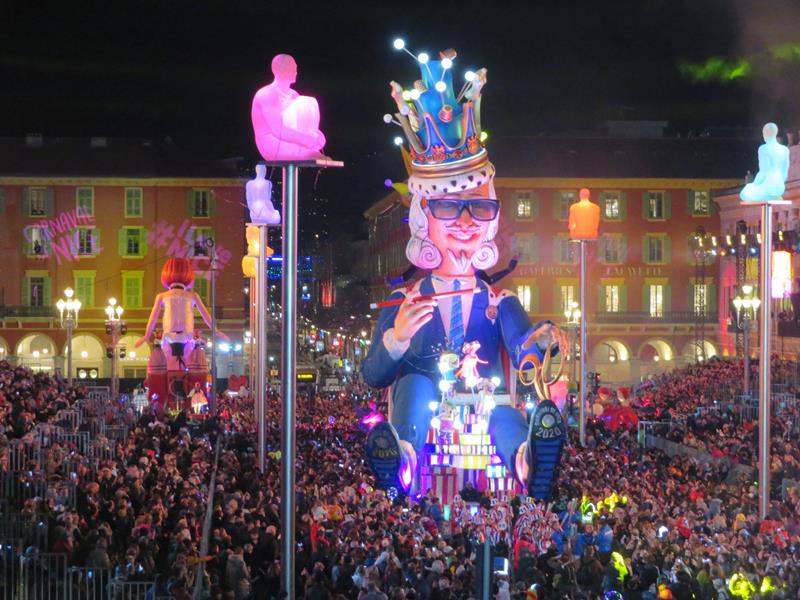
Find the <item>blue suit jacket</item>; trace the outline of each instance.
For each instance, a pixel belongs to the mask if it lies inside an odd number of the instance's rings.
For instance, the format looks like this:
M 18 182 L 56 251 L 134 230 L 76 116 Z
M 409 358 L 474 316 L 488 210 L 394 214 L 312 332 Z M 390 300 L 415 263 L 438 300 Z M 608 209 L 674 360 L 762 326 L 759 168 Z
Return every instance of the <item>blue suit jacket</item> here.
M 408 374 L 419 374 L 429 377 L 436 386 L 441 377 L 438 368 L 439 355 L 447 346 L 447 339 L 443 322 L 438 308 L 434 309 L 433 318 L 412 337 L 409 349 L 397 360 L 392 359 L 383 343 L 384 332 L 394 326 L 394 321 L 400 306 L 392 306 L 382 310 L 379 316 L 375 333 L 367 356 L 362 365 L 362 373 L 365 381 L 371 386 L 382 388 L 390 385 L 398 378 Z M 519 366 L 520 353 L 519 346 L 534 329 L 516 296 L 503 294 L 497 306 L 496 317 L 493 321 L 486 315 L 490 304 L 490 295 L 497 297 L 482 280 L 478 279 L 476 284 L 484 290 L 474 295 L 464 338 L 465 342 L 480 341 L 479 357 L 489 363 L 477 365 L 481 377 L 499 377 L 505 385 L 505 376 L 500 349 L 505 349 L 515 367 Z M 435 294 L 430 275 L 420 282 L 420 294 Z M 398 290 L 391 294 L 390 299 L 402 298 L 406 293 Z M 542 357 L 542 350 L 535 346 L 533 350 Z

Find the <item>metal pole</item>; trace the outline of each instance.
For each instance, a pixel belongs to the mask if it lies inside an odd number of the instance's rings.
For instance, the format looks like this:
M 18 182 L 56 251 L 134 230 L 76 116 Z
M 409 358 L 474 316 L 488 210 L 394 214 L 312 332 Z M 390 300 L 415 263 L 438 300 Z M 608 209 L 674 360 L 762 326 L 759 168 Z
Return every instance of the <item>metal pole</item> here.
M 759 499 L 760 519 L 766 519 L 769 511 L 770 487 L 770 403 L 771 381 L 770 323 L 771 317 L 770 304 L 771 294 L 772 212 L 770 204 L 765 202 L 762 206 L 761 225 L 761 233 L 762 241 L 760 261 L 760 287 L 761 311 L 759 324 L 761 341 L 759 371 Z
M 483 554 L 483 567 L 481 591 L 481 600 L 491 600 L 491 579 L 493 568 L 491 557 L 491 543 L 487 538 L 484 542 L 482 550 Z
M 67 325 L 67 336 L 68 358 L 67 357 L 68 384 L 70 387 L 73 385 L 72 366 L 72 356 L 73 352 L 72 343 L 72 332 L 74 325 L 73 319 L 72 315 L 68 313 L 66 325 Z
M 743 394 L 749 396 L 751 395 L 750 384 L 750 355 L 749 350 L 750 322 L 750 316 L 748 312 L 745 312 L 743 324 L 743 331 L 744 335 L 743 340 L 743 349 L 744 357 L 743 361 L 744 369 L 744 387 Z
M 580 329 L 580 392 L 579 415 L 579 442 L 582 447 L 586 447 L 586 418 L 585 409 L 587 394 L 587 355 L 588 351 L 587 334 L 588 308 L 586 302 L 586 240 L 580 240 L 580 306 L 581 310 Z
M 266 390 L 268 378 L 268 357 L 267 342 L 269 306 L 267 300 L 267 290 L 268 280 L 266 267 L 267 263 L 267 255 L 268 231 L 266 225 L 259 225 L 259 253 L 255 280 L 257 289 L 256 321 L 257 343 L 257 364 L 256 369 L 257 377 L 255 385 L 258 389 L 256 396 L 258 404 L 256 411 L 258 417 L 259 469 L 263 473 L 266 466 L 266 433 L 265 429 L 266 417 Z
M 118 355 L 119 323 L 113 323 L 112 326 L 112 401 L 117 401 L 119 391 L 118 368 Z
M 211 275 L 211 326 L 212 330 L 211 335 L 212 346 L 211 357 L 211 372 L 212 386 L 209 402 L 209 406 L 211 414 L 215 414 L 217 403 L 217 370 L 216 366 L 217 338 L 216 333 L 217 329 L 216 322 L 216 295 L 215 291 L 216 283 L 216 270 L 217 266 L 216 259 L 216 251 L 215 244 L 211 246 L 211 259 L 210 263 Z
M 283 167 L 283 203 L 284 215 L 282 231 L 283 262 L 282 275 L 282 304 L 283 308 L 281 370 L 283 413 L 282 417 L 281 500 L 282 546 L 282 567 L 283 589 L 289 598 L 295 598 L 295 532 L 294 528 L 295 514 L 295 476 L 294 469 L 296 444 L 295 436 L 296 356 L 297 262 L 298 196 L 297 192 L 298 166 L 289 164 Z

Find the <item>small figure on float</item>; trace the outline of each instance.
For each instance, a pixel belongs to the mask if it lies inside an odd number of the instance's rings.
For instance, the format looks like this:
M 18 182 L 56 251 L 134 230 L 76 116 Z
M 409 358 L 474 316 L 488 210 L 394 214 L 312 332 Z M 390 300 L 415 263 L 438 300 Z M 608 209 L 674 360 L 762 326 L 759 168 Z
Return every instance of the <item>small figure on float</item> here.
M 271 67 L 274 78 L 272 82 L 258 90 L 253 98 L 251 116 L 257 147 L 262 157 L 267 161 L 280 160 L 307 160 L 324 157 L 322 150 L 326 142 L 326 138 L 319 128 L 320 116 L 319 107 L 315 98 L 298 94 L 291 86 L 297 81 L 297 64 L 292 56 L 285 54 L 278 54 L 272 59 Z
M 762 130 L 764 142 L 758 149 L 759 170 L 752 182 L 745 185 L 739 194 L 742 201 L 763 202 L 781 200 L 785 189 L 785 182 L 788 176 L 790 161 L 790 153 L 788 148 L 777 141 L 778 126 L 774 123 L 766 123 Z
M 382 308 L 369 352 L 362 366 L 364 381 L 376 388 L 391 386 L 392 410 L 389 423 L 378 423 L 367 437 L 367 459 L 382 489 L 408 493 L 416 472 L 418 456 L 425 443 L 431 421 L 431 411 L 446 383 L 439 379 L 440 368 L 449 369 L 450 360 L 439 366 L 442 352 L 460 353 L 465 341 L 475 345 L 477 374 L 483 379 L 498 380 L 497 388 L 509 389 L 506 356 L 517 369 L 522 356 L 534 353 L 543 358 L 546 348 L 567 342 L 565 335 L 547 320 L 533 327 L 515 293 L 490 287 L 475 274 L 496 265 L 499 255 L 494 239 L 498 231 L 500 208 L 493 185 L 495 170 L 482 143 L 480 116 L 481 91 L 486 81 L 486 69 L 466 75 L 467 82 L 457 97 L 452 88 L 452 72 L 455 50 L 441 51 L 438 61 L 420 53 L 418 57 L 422 76 L 409 91 L 392 81 L 390 87 L 398 112 L 384 121 L 400 124 L 410 144 L 411 174 L 407 184 L 412 197 L 409 215 L 410 238 L 405 255 L 418 268 L 432 271 L 429 275 L 404 288 L 391 292 L 390 299 L 401 303 Z M 533 415 L 551 406 L 555 417 L 532 419 L 530 429 L 523 414 L 513 406 L 497 406 L 490 415 L 489 431 L 503 464 L 534 495 L 548 497 L 567 431 L 553 402 L 543 399 Z M 448 297 L 429 297 L 448 292 Z M 399 39 L 394 47 L 405 48 Z M 551 428 L 542 436 L 541 427 Z
M 152 352 L 150 362 L 158 355 L 166 361 L 166 371 L 170 374 L 169 389 L 172 390 L 175 378 L 185 380 L 190 360 L 195 344 L 191 343 L 194 336 L 194 308 L 196 307 L 207 326 L 211 327 L 211 316 L 199 295 L 191 290 L 195 277 L 190 261 L 184 258 L 169 258 L 164 265 L 161 274 L 161 283 L 168 290 L 157 295 L 143 336 L 137 340 L 134 347 L 139 347 L 152 336 L 162 310 L 164 311 L 162 322 L 161 350 L 164 354 Z M 216 335 L 225 340 L 229 339 L 224 333 L 217 331 Z

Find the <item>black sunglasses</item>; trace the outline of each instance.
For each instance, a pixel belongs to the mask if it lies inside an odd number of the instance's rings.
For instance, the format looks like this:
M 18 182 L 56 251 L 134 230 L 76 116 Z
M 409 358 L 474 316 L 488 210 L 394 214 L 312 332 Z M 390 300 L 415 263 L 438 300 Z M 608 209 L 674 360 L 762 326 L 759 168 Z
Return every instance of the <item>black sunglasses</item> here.
M 499 209 L 499 204 L 497 200 L 485 198 L 462 200 L 456 199 L 438 198 L 436 199 L 427 199 L 427 204 L 434 218 L 444 220 L 451 220 L 459 218 L 465 209 L 468 211 L 472 218 L 478 221 L 490 221 L 496 219 Z

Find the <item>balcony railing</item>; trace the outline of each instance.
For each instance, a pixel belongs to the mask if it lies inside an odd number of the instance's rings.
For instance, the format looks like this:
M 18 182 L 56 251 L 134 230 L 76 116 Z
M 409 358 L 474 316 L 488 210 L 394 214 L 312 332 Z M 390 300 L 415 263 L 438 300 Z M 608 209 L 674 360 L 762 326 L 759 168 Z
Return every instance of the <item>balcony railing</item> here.
M 800 337 L 800 322 L 792 321 L 778 321 L 778 336 L 783 337 Z M 757 324 L 754 324 L 753 329 L 757 328 Z
M 0 318 L 24 318 L 29 317 L 54 318 L 58 316 L 55 306 L 0 306 Z
M 673 311 L 665 312 L 660 316 L 653 316 L 648 312 L 639 312 L 630 311 L 626 312 L 600 312 L 593 314 L 590 318 L 594 323 L 609 324 L 638 324 L 671 323 L 685 324 L 701 322 L 706 323 L 712 323 L 716 322 L 718 316 L 716 312 L 707 312 L 698 314 L 692 311 Z

